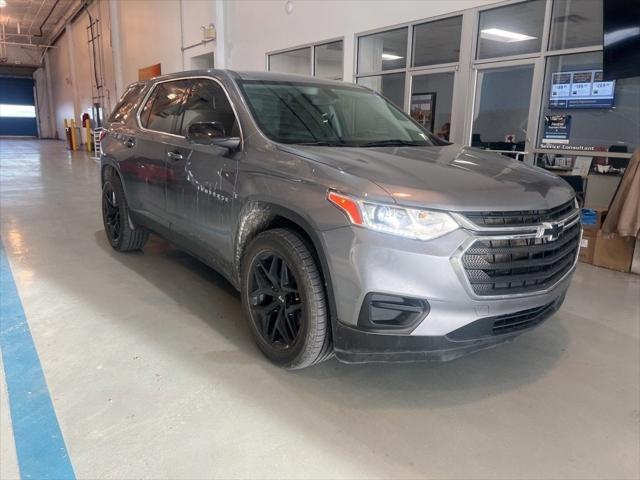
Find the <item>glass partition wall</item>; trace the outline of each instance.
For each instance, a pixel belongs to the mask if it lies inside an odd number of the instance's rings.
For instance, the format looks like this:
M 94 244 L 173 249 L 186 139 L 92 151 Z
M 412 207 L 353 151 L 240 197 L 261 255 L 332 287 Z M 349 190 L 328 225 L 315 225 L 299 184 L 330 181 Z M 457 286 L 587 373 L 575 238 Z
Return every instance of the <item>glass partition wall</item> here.
M 394 29 L 371 32 L 357 36 L 356 52 L 357 56 L 355 81 L 359 84 L 375 90 L 409 113 L 413 118 L 435 134 L 444 139 L 449 140 L 457 137 L 460 141 L 462 130 L 455 127 L 459 122 L 453 122 L 456 112 L 454 108 L 455 87 L 459 70 L 461 38 L 463 15 L 456 14 L 421 22 L 416 22 Z
M 286 73 L 313 76 L 334 80 L 343 80 L 343 39 L 337 39 L 328 41 L 315 43 L 284 50 L 275 52 L 271 52 L 267 54 L 267 71 L 281 73 Z
M 444 139 L 494 151 L 531 163 L 537 161 L 550 169 L 557 156 L 562 167 L 573 158 L 589 156 L 602 163 L 612 158 L 627 159 L 640 143 L 640 77 L 605 83 L 602 72 L 602 20 L 603 0 L 508 0 L 445 15 L 355 34 L 354 81 L 382 94 L 435 134 Z M 267 54 L 267 70 L 305 74 L 334 79 L 343 79 L 343 40 L 334 39 Z
M 544 154 L 545 162 L 554 156 L 588 156 L 590 151 L 601 157 L 626 159 L 640 142 L 640 77 L 612 82 L 602 82 L 602 0 L 509 0 L 448 15 L 356 34 L 355 81 L 384 95 L 441 138 L 499 152 L 532 163 Z

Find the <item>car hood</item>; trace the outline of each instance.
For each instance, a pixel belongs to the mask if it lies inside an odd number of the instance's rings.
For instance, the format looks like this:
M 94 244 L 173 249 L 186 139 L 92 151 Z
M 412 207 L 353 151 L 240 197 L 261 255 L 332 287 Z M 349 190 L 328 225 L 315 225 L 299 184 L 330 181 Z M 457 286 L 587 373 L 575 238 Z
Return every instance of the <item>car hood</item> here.
M 383 147 L 361 148 L 287 145 L 281 149 L 315 162 L 331 166 L 348 174 L 367 179 L 387 191 L 398 204 L 456 211 L 515 210 L 548 209 L 571 200 L 574 195 L 573 189 L 563 180 L 553 174 L 494 153 L 452 144 L 438 147 Z

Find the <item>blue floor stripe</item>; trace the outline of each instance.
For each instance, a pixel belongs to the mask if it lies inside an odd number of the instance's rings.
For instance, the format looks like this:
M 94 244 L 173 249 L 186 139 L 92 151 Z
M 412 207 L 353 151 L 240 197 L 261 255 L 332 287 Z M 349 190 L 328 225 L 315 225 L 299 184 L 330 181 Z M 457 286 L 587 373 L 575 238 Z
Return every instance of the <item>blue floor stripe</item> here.
M 46 480 L 74 480 L 75 475 L 56 416 L 39 359 L 13 278 L 5 251 L 0 241 L 0 342 L 14 437 L 21 479 Z

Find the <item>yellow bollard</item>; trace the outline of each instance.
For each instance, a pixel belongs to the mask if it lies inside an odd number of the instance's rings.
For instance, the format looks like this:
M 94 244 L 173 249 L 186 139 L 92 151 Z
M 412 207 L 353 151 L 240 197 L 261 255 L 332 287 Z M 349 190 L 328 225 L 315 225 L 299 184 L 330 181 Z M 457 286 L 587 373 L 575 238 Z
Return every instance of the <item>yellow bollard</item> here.
M 71 133 L 71 149 L 75 151 L 76 150 L 78 149 L 77 137 L 76 128 L 76 124 L 75 119 L 71 119 L 70 121 Z
M 93 151 L 92 150 L 92 139 L 91 126 L 91 122 L 89 118 L 86 118 L 84 122 L 85 131 L 86 145 L 86 150 L 89 152 Z

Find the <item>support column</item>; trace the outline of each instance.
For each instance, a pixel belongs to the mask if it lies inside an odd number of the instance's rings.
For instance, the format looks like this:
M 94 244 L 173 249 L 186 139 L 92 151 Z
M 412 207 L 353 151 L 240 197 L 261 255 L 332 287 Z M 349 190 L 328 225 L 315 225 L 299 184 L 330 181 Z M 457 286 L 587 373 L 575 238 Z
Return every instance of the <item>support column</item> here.
M 46 90 L 47 104 L 49 119 L 49 137 L 59 139 L 58 131 L 56 123 L 56 119 L 53 96 L 52 90 L 51 67 L 49 57 L 51 51 L 47 50 L 44 56 L 44 63 Z
M 216 69 L 228 68 L 227 54 L 229 53 L 226 49 L 226 25 L 225 12 L 227 8 L 225 0 L 213 0 L 215 4 L 216 38 L 216 44 L 214 60 L 214 65 Z
M 115 80 L 116 93 L 117 101 L 124 92 L 122 65 L 122 59 L 120 37 L 120 31 L 119 0 L 109 0 L 110 35 L 111 45 L 113 56 L 113 68 Z
M 67 42 L 68 54 L 69 68 L 71 76 L 72 87 L 74 108 L 74 119 L 79 123 L 82 115 L 79 97 L 74 50 L 73 34 L 71 24 L 67 24 L 65 27 L 65 35 Z

